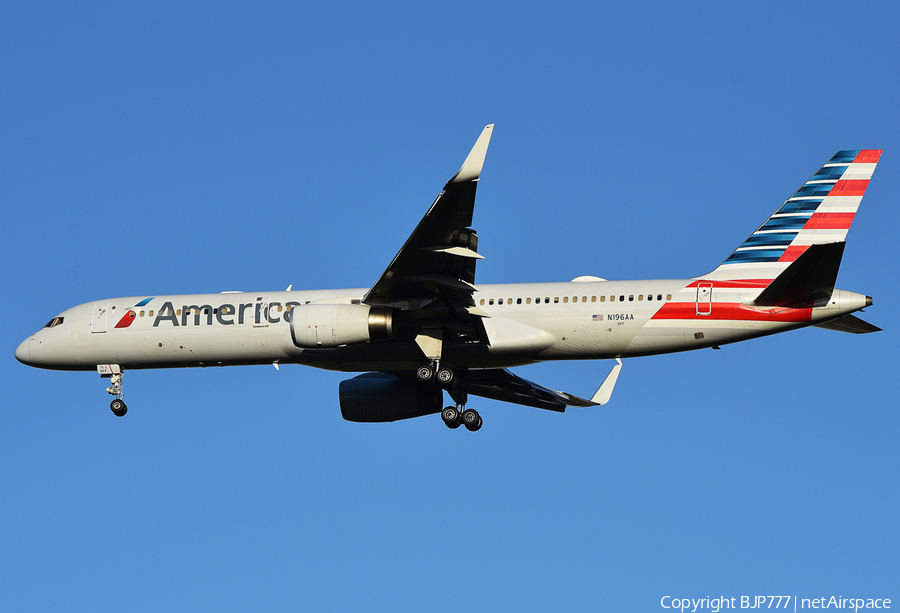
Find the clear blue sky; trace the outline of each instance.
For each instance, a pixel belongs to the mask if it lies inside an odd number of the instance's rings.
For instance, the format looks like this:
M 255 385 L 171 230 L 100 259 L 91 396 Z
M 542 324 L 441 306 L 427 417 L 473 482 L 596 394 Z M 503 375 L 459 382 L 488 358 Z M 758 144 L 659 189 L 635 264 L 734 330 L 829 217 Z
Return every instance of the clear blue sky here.
M 401 3 L 176 3 L 5 3 L 0 10 L 0 182 L 3 273 L 0 439 L 0 609 L 14 611 L 306 610 L 311 611 L 661 611 L 660 598 L 776 594 L 900 599 L 897 365 L 897 186 L 900 182 L 900 41 L 895 3 Z M 217 291 L 368 286 L 375 281 L 488 122 L 497 124 L 480 184 L 474 223 L 481 240 L 478 282 L 565 281 L 587 273 L 612 279 L 684 277 L 711 271 L 837 149 L 883 148 L 885 152 L 850 233 L 838 285 L 876 298 L 864 317 L 886 330 L 866 337 L 813 329 L 695 353 L 627 360 L 610 405 L 558 414 L 477 399 L 486 426 L 477 434 L 446 429 L 437 416 L 378 426 L 343 422 L 338 405 L 339 374 L 296 366 L 130 372 L 126 378 L 127 418 L 115 419 L 98 375 L 32 370 L 13 360 L 15 346 L 65 307 L 107 297 Z M 553 388 L 589 396 L 611 367 L 606 361 L 529 366 L 516 372 Z

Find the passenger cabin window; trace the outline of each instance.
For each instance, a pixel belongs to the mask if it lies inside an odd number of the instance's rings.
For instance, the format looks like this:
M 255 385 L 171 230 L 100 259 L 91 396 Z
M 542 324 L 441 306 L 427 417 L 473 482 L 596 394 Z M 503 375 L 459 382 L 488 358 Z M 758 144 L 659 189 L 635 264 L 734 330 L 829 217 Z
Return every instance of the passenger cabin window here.
M 62 324 L 65 318 L 61 317 L 56 317 L 51 320 L 45 325 L 45 328 L 52 328 Z
M 557 304 L 558 304 L 560 299 L 558 298 L 560 297 L 554 297 L 554 303 Z
M 494 299 L 490 299 L 489 301 L 489 305 L 494 305 Z
M 522 299 L 520 298 L 518 298 L 516 302 L 518 304 L 522 304 Z
M 529 297 L 530 298 L 526 298 L 526 304 L 531 304 L 531 298 Z
M 568 303 L 568 297 L 563 297 L 563 303 Z
M 498 300 L 498 304 L 501 305 L 505 304 L 504 303 L 504 298 L 503 300 L 502 298 Z
M 483 299 L 480 300 L 480 305 L 484 305 L 485 304 L 485 300 Z
M 596 296 L 592 296 L 591 298 L 591 302 L 593 303 L 597 301 L 597 297 Z
M 600 302 L 605 302 L 606 298 L 605 296 L 600 296 Z
M 611 302 L 615 302 L 616 298 L 613 294 L 611 297 L 610 295 L 610 300 Z
M 619 297 L 619 301 L 624 301 L 625 299 L 624 295 L 620 295 Z
M 666 300 L 670 300 L 672 299 L 672 295 L 671 294 L 667 294 L 666 296 Z

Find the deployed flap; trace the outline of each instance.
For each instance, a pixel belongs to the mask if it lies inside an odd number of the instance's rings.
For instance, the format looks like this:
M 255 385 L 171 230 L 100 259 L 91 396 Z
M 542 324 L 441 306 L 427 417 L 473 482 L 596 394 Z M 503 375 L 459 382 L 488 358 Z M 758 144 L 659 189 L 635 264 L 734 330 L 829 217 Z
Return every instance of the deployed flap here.
M 468 370 L 468 394 L 501 401 L 560 412 L 564 412 L 567 406 L 585 407 L 597 405 L 597 403 L 563 392 L 555 391 L 519 377 L 506 369 L 487 369 L 483 370 Z
M 475 264 L 477 260 L 477 234 L 470 227 L 472 223 L 476 188 L 491 136 L 493 124 L 486 126 L 460 169 L 449 181 L 385 271 L 363 299 L 364 304 L 391 306 L 406 309 L 416 309 L 443 296 L 445 304 L 459 304 L 464 307 L 475 306 L 471 295 L 475 288 Z
M 844 248 L 846 243 L 838 242 L 816 245 L 812 245 L 783 271 L 757 298 L 754 302 L 756 306 L 787 306 L 810 305 L 821 300 L 828 300 L 833 292 Z
M 815 327 L 844 332 L 859 334 L 870 333 L 883 330 L 852 315 L 846 315 L 842 317 L 825 323 L 815 325 Z

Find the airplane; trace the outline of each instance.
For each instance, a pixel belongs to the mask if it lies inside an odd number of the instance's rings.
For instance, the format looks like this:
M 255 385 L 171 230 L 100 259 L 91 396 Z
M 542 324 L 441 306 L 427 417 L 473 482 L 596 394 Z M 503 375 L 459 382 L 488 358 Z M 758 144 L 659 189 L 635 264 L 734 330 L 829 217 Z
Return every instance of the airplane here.
M 111 410 L 119 418 L 127 413 L 123 389 L 124 371 L 156 368 L 299 364 L 332 370 L 363 373 L 339 384 L 339 403 L 343 419 L 354 422 L 389 422 L 439 413 L 446 426 L 478 431 L 483 417 L 467 404 L 470 395 L 554 411 L 607 404 L 626 358 L 710 348 L 809 326 L 864 334 L 880 330 L 852 314 L 874 304 L 870 296 L 834 288 L 847 234 L 882 150 L 838 151 L 712 272 L 693 278 L 613 281 L 586 275 L 567 282 L 475 285 L 478 237 L 472 226 L 475 197 L 494 125 L 483 130 L 457 173 L 453 175 L 379 279 L 369 288 L 299 291 L 295 290 L 112 298 L 86 303 L 63 311 L 18 346 L 14 356 L 25 365 L 56 370 L 95 370 L 110 381 Z M 589 400 L 539 385 L 515 375 L 509 368 L 547 360 L 613 359 L 616 364 Z M 445 390 L 454 402 L 442 409 Z

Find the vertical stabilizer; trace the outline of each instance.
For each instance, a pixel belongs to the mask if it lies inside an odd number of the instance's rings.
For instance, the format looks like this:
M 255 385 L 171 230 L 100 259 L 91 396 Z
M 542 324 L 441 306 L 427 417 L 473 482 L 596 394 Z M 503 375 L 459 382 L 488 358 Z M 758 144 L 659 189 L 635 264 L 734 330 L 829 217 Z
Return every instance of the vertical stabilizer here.
M 883 150 L 849 150 L 838 152 L 809 179 L 717 268 L 701 279 L 718 280 L 747 280 L 770 282 L 775 279 L 812 246 L 843 242 Z

